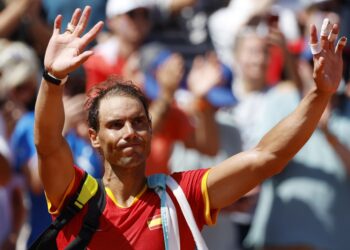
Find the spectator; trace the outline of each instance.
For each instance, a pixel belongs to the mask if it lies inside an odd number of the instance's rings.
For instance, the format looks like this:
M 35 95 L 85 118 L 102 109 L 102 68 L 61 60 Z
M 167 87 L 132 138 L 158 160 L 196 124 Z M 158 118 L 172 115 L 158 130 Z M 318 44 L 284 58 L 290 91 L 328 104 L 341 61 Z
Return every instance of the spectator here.
M 136 53 L 147 37 L 151 26 L 151 22 L 149 8 L 149 3 L 146 1 L 131 1 L 107 0 L 106 12 L 107 24 L 111 34 L 109 38 L 94 47 L 94 53 L 84 65 L 87 75 L 87 83 L 86 87 L 88 91 L 93 85 L 105 80 L 111 74 L 122 76 L 124 76 L 125 66 L 132 55 Z
M 7 140 L 5 136 L 5 128 L 2 115 L 0 112 L 0 219 L 1 223 L 0 232 L 0 249 L 16 249 L 16 246 L 20 231 L 24 223 L 26 213 L 23 198 L 23 183 L 19 177 L 12 173 L 10 164 L 11 156 Z
M 150 111 L 152 118 L 152 127 L 153 131 L 152 150 L 150 156 L 147 161 L 146 174 L 148 175 L 156 173 L 169 173 L 169 160 L 173 146 L 176 140 L 183 142 L 186 147 L 196 149 L 204 154 L 211 155 L 215 155 L 218 147 L 218 143 L 217 129 L 214 120 L 214 109 L 207 100 L 219 92 L 224 92 L 224 88 L 220 86 L 222 80 L 221 67 L 214 55 L 207 58 L 197 58 L 196 62 L 190 72 L 187 79 L 184 77 L 184 62 L 180 55 L 172 53 L 159 44 L 150 44 L 143 47 L 140 52 L 141 64 L 145 74 L 145 81 L 144 86 L 146 94 L 152 101 L 150 105 Z M 192 107 L 191 114 L 185 114 L 178 106 L 175 99 L 181 81 L 187 81 L 190 88 L 193 94 L 193 100 L 185 104 L 188 108 Z M 229 95 L 228 99 L 232 100 L 233 97 Z M 197 84 L 200 80 L 201 84 Z
M 34 48 L 34 49 L 39 57 L 42 58 L 44 52 L 43 50 L 46 46 L 48 42 L 50 35 L 50 29 L 48 25 L 44 19 L 41 7 L 41 0 L 10 0 L 12 1 L 0 0 L 0 37 L 8 39 L 14 41 L 20 41 Z
M 3 112 L 5 124 L 6 137 L 8 140 L 19 118 L 29 110 L 33 110 L 36 96 L 37 86 L 37 81 L 39 66 L 37 57 L 33 49 L 21 42 L 12 42 L 3 38 L 0 42 L 0 69 L 1 73 L 0 80 L 1 97 L 3 104 Z

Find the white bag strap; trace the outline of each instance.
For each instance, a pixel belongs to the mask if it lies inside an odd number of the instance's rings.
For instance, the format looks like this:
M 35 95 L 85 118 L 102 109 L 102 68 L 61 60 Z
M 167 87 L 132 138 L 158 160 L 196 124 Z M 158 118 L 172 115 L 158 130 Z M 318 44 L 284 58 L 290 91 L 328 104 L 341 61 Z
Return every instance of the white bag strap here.
M 180 236 L 178 226 L 177 214 L 175 206 L 171 198 L 166 191 L 166 174 L 156 174 L 148 177 L 148 186 L 153 189 L 157 193 L 160 198 L 161 202 L 161 216 L 163 232 L 164 242 L 165 246 L 165 250 L 180 250 Z
M 176 198 L 184 216 L 189 227 L 191 231 L 198 250 L 208 250 L 208 249 L 195 220 L 193 216 L 192 210 L 182 189 L 178 183 L 170 176 L 167 176 L 166 181 L 167 186 L 171 189 L 173 193 Z

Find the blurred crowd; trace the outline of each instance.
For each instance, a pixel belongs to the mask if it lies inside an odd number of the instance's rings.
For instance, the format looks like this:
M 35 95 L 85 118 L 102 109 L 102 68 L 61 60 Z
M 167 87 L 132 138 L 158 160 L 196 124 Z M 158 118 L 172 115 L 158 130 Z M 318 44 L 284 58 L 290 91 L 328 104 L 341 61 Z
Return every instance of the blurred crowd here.
M 314 23 L 319 29 L 325 17 L 340 25 L 340 35 L 350 36 L 350 1 L 345 0 L 98 0 L 53 1 L 49 0 L 0 0 L 0 250 L 26 249 L 51 222 L 48 206 L 40 181 L 33 133 L 35 100 L 43 69 L 43 55 L 52 31 L 54 19 L 59 14 L 63 15 L 62 27 L 66 27 L 69 17 L 76 7 L 82 8 L 86 5 L 92 6 L 90 26 L 102 19 L 105 23 L 104 29 L 90 48 L 94 53 L 79 70 L 70 75 L 65 87 L 65 118 L 64 133 L 74 154 L 75 164 L 97 178 L 103 177 L 103 159 L 90 145 L 84 107 L 86 95 L 93 86 L 111 76 L 130 80 L 141 87 L 149 100 L 153 131 L 152 150 L 146 166 L 147 175 L 211 167 L 234 154 L 252 147 L 260 140 L 263 134 L 294 109 L 302 97 L 313 85 L 313 61 L 309 46 L 309 26 Z M 215 225 L 204 229 L 203 234 L 210 249 L 221 250 L 260 249 L 314 249 L 347 250 L 350 244 L 350 127 L 350 48 L 346 48 L 344 55 L 344 73 L 340 87 L 322 117 L 318 128 L 307 143 L 283 172 L 269 179 L 230 206 L 222 210 Z

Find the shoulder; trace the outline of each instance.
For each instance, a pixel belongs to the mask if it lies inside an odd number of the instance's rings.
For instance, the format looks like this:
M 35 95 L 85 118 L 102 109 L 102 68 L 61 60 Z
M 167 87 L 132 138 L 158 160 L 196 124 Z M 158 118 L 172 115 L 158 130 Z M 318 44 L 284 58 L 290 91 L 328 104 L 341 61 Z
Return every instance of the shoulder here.
M 170 176 L 174 178 L 182 188 L 182 189 L 186 190 L 197 189 L 201 189 L 202 182 L 205 175 L 209 170 L 210 169 L 195 169 L 197 170 L 192 170 L 180 172 L 176 172 L 170 175 Z

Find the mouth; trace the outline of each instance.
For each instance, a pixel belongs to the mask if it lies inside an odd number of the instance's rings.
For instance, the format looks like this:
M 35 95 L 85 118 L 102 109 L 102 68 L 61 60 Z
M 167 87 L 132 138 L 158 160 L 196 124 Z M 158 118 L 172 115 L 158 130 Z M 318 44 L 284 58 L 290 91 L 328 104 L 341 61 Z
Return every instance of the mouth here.
M 120 147 L 122 150 L 125 149 L 129 148 L 133 148 L 137 147 L 141 145 L 141 143 L 129 143 L 125 144 L 120 146 Z
M 138 142 L 128 142 L 130 143 L 126 143 L 123 145 L 119 145 L 119 148 L 121 152 L 124 157 L 131 157 L 141 149 L 142 144 Z

